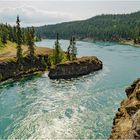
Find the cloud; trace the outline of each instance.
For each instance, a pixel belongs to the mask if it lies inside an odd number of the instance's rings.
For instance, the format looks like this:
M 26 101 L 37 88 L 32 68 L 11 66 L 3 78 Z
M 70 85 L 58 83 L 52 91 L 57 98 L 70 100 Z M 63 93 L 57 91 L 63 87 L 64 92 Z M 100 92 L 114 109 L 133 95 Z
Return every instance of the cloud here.
M 19 15 L 21 20 L 23 24 L 23 26 L 27 26 L 36 25 L 34 26 L 40 25 L 56 23 L 64 21 L 67 21 L 72 20 L 72 15 L 68 14 L 69 13 L 65 13 L 54 11 L 49 11 L 38 9 L 34 7 L 25 5 L 18 7 L 11 8 L 13 7 L 11 7 L 1 8 L 0 11 L 0 21 L 3 22 L 7 22 L 11 24 L 14 24 L 16 19 L 16 16 Z

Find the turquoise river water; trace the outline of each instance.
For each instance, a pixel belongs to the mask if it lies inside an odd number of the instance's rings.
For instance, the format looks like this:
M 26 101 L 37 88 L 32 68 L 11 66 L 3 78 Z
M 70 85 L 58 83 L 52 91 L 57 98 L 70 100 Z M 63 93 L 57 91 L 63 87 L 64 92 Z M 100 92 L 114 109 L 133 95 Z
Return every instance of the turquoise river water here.
M 47 72 L 41 76 L 32 76 L 15 81 L 3 83 L 0 84 L 0 139 L 28 139 L 51 138 L 87 138 L 91 139 L 98 138 L 108 138 L 111 130 L 113 118 L 121 102 L 126 96 L 124 91 L 126 87 L 132 83 L 132 81 L 139 77 L 140 77 L 140 49 L 132 46 L 116 44 L 117 43 L 108 43 L 110 42 L 102 43 L 103 42 L 92 43 L 77 41 L 78 56 L 88 55 L 86 56 L 95 55 L 102 60 L 104 65 L 102 70 L 88 75 L 73 79 L 69 80 L 50 80 L 47 75 Z M 54 43 L 54 40 L 44 40 L 35 44 L 38 46 L 42 46 L 53 47 Z M 64 50 L 68 47 L 69 41 L 65 40 L 59 40 Z

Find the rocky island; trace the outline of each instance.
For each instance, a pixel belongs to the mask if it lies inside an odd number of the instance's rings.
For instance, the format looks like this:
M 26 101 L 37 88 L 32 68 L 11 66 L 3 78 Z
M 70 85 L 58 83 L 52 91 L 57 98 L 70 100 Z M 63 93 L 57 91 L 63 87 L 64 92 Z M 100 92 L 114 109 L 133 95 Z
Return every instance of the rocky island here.
M 140 79 L 136 79 L 132 84 L 132 85 L 125 90 L 126 91 L 127 99 L 123 100 L 121 103 L 121 105 L 117 112 L 115 117 L 113 121 L 113 125 L 112 130 L 110 137 L 110 139 L 140 139 Z
M 78 59 L 74 61 L 70 61 L 60 64 L 58 64 L 54 67 L 50 69 L 49 74 L 48 76 L 52 79 L 67 79 L 76 77 L 88 74 L 95 71 L 102 69 L 103 64 L 102 63 L 97 57 L 93 56 L 89 57 L 85 57 L 79 58 Z

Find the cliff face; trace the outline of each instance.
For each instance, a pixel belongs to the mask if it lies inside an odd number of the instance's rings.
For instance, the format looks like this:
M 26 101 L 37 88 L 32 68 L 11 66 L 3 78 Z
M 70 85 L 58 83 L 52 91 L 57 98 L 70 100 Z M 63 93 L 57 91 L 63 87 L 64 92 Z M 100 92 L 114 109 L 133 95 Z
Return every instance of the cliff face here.
M 123 100 L 121 103 L 121 107 L 119 108 L 113 121 L 113 125 L 112 130 L 110 137 L 110 139 L 140 139 L 140 79 L 136 79 L 132 84 L 132 85 L 125 90 L 126 91 L 127 99 Z
M 56 67 L 50 69 L 49 74 L 48 76 L 52 79 L 61 79 L 59 78 L 65 79 L 77 77 L 83 75 L 89 74 L 91 72 L 96 71 L 102 69 L 102 63 L 97 57 L 93 56 L 91 57 L 83 57 L 78 59 L 74 61 L 69 61 L 63 64 L 59 64 L 55 66 Z
M 12 61 L 8 61 L 0 62 L 0 82 L 6 80 L 10 78 L 19 77 L 23 75 L 24 75 L 38 71 L 42 71 L 46 69 L 46 67 L 45 63 L 47 63 L 48 57 L 47 55 L 43 56 L 44 55 L 39 55 L 39 56 L 35 58 L 34 62 L 31 62 L 29 58 L 25 57 L 24 59 L 23 57 L 23 61 L 20 67 L 18 65 L 14 60 Z

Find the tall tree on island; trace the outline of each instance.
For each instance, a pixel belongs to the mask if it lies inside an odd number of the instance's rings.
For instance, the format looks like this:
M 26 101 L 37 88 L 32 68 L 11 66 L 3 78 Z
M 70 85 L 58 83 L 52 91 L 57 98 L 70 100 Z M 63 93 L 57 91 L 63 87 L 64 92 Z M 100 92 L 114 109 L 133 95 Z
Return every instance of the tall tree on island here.
M 72 37 L 72 60 L 75 60 L 76 59 L 77 51 L 76 45 L 76 41 L 75 37 Z
M 70 60 L 71 60 L 71 55 L 72 43 L 72 36 L 70 39 L 70 43 L 67 50 L 67 59 Z
M 27 39 L 27 44 L 29 47 L 29 54 L 31 62 L 33 62 L 34 61 L 35 53 L 34 43 L 35 33 L 33 26 L 32 28 L 28 28 Z
M 57 64 L 61 62 L 63 58 L 63 52 L 60 45 L 59 40 L 59 35 L 57 32 L 57 37 L 55 43 L 54 52 L 53 56 L 54 54 L 54 64 Z
M 17 18 L 16 25 L 17 23 L 16 28 L 16 36 L 17 40 L 16 38 L 17 48 L 17 61 L 19 65 L 21 64 L 22 60 L 22 50 L 21 46 L 22 42 L 22 36 L 21 32 L 20 23 L 19 16 L 17 16 Z
M 71 61 L 75 60 L 76 58 L 77 53 L 76 42 L 75 37 L 72 36 L 70 40 L 70 45 L 68 46 L 67 53 L 67 59 Z

